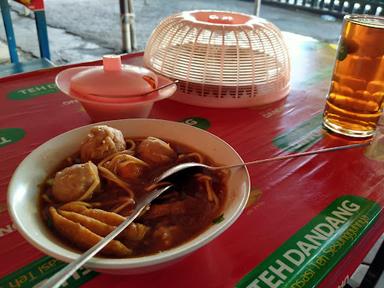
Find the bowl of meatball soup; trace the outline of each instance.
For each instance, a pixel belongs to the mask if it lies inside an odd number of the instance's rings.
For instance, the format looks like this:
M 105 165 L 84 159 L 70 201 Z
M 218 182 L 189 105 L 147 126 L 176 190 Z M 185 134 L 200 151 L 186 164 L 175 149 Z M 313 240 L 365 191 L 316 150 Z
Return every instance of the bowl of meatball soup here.
M 245 207 L 250 192 L 250 179 L 246 167 L 232 170 L 193 171 L 186 175 L 161 182 L 156 181 L 157 177 L 167 169 L 184 162 L 199 162 L 211 165 L 243 164 L 242 159 L 230 145 L 216 136 L 204 130 L 178 122 L 150 119 L 128 119 L 103 122 L 78 128 L 60 135 L 39 146 L 20 163 L 10 182 L 8 192 L 8 210 L 20 234 L 32 245 L 44 253 L 68 263 L 86 251 L 111 232 L 128 216 L 145 195 L 172 182 L 173 186 L 147 206 L 141 214 L 122 232 L 84 266 L 91 269 L 112 274 L 127 274 L 149 272 L 169 265 L 209 243 L 231 226 L 238 218 Z

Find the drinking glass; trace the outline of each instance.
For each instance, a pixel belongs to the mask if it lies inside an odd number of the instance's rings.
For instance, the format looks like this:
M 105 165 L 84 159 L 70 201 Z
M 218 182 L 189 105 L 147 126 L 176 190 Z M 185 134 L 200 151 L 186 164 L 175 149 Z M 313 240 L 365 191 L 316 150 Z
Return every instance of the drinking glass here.
M 337 133 L 352 137 L 369 137 L 373 135 L 375 131 L 377 123 L 383 110 L 384 94 L 384 17 L 365 15 L 346 15 L 343 20 L 343 24 L 338 46 L 331 84 L 327 98 L 323 118 L 323 125 L 330 130 Z

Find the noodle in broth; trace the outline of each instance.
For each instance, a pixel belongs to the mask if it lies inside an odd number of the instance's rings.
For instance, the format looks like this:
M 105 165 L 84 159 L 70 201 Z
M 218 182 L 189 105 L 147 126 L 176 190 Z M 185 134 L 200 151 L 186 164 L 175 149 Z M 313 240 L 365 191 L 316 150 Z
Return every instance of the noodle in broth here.
M 56 172 L 43 183 L 40 200 L 42 216 L 49 229 L 62 241 L 73 248 L 82 251 L 87 250 L 108 234 L 126 218 L 144 195 L 166 184 L 165 182 L 153 184 L 154 179 L 164 171 L 180 163 L 187 162 L 198 162 L 210 165 L 216 165 L 208 157 L 181 144 L 153 137 L 141 138 L 124 138 L 119 130 L 106 126 L 94 126 L 83 143 L 79 144 L 80 152 L 65 160 Z M 176 179 L 174 187 L 153 201 L 132 224 L 106 246 L 99 254 L 108 257 L 135 257 L 153 254 L 182 244 L 200 234 L 222 216 L 222 210 L 226 195 L 226 187 L 227 171 L 199 171 L 181 179 Z

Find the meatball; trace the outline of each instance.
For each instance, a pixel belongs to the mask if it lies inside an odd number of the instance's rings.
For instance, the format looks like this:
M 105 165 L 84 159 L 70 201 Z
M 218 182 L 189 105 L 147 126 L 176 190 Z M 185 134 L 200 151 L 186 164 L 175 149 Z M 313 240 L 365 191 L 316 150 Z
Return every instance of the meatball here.
M 104 158 L 117 152 L 122 151 L 126 149 L 126 144 L 122 132 L 114 128 L 103 125 L 99 125 L 92 128 L 90 132 L 85 140 L 82 144 L 80 148 L 80 156 L 83 161 L 90 161 L 99 162 Z
M 137 151 L 139 154 L 141 159 L 146 162 L 152 164 L 157 164 L 161 165 L 163 164 L 167 164 L 173 161 L 177 156 L 175 151 L 171 148 L 169 144 L 160 139 L 153 137 L 148 137 L 141 142 L 138 147 Z
M 52 190 L 53 197 L 57 200 L 61 202 L 66 202 L 80 200 L 86 200 L 91 198 L 93 193 L 99 189 L 100 185 L 100 179 L 98 174 L 98 170 L 95 164 L 88 162 L 83 164 L 76 164 L 66 168 L 56 173 L 53 183 Z

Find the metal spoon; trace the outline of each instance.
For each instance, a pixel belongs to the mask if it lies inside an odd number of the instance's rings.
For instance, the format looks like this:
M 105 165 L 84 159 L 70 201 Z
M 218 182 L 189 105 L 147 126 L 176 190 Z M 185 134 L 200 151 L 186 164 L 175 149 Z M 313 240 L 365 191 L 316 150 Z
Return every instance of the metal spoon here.
M 61 270 L 51 277 L 45 282 L 41 283 L 37 288 L 55 288 L 61 285 L 78 269 L 97 253 L 105 246 L 115 237 L 125 229 L 136 217 L 140 215 L 141 211 L 150 203 L 156 198 L 173 186 L 174 185 L 169 185 L 159 189 L 158 189 L 148 194 L 134 209 L 131 215 L 129 216 L 118 226 L 109 234 L 74 261 L 66 266 Z
M 368 146 L 372 142 L 367 142 L 334 147 L 304 152 L 291 154 L 270 158 L 257 160 L 238 164 L 222 166 L 209 166 L 204 164 L 193 162 L 182 163 L 171 168 L 165 171 L 159 176 L 155 180 L 155 182 L 159 182 L 165 180 L 170 180 L 169 178 L 173 177 L 180 174 L 181 172 L 188 173 L 188 170 L 195 169 L 203 169 L 214 170 L 229 169 L 258 164 L 275 161 L 306 156 L 316 154 L 331 152 L 337 151 Z

